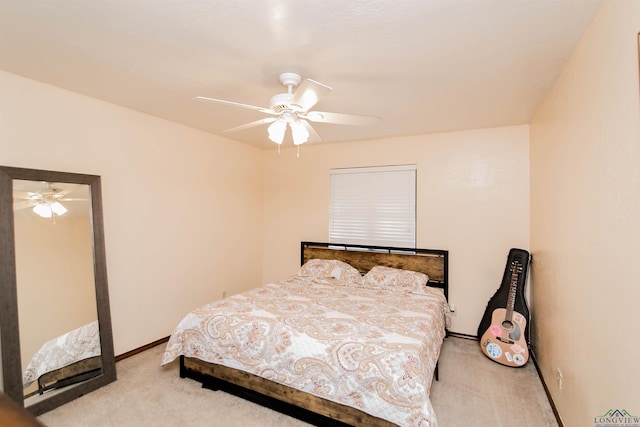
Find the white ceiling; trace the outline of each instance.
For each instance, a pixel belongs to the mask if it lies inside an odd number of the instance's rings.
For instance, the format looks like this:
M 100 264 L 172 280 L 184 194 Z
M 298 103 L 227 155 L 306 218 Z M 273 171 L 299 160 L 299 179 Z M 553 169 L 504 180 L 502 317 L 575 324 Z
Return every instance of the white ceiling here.
M 0 0 L 0 66 L 3 70 L 257 146 L 270 147 L 265 126 L 223 135 L 222 130 L 267 117 L 258 111 L 192 100 L 199 95 L 266 107 L 272 95 L 285 91 L 278 81 L 279 72 L 294 71 L 332 87 L 334 91 L 320 100 L 314 110 L 376 116 L 383 120 L 371 127 L 313 124 L 325 143 L 520 124 L 528 123 L 548 91 L 599 6 L 600 0 L 175 0 Z

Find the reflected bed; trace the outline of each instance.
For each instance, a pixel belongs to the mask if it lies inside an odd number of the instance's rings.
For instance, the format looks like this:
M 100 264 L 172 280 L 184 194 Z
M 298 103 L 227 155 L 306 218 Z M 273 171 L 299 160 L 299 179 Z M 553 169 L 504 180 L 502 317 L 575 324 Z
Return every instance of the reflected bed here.
M 38 384 L 38 393 L 42 394 L 47 390 L 64 387 L 99 375 L 102 367 L 98 321 L 94 321 L 46 342 L 36 353 L 31 360 L 23 375 L 23 383 L 25 387 L 37 380 Z
M 447 302 L 447 252 L 440 250 L 400 250 L 393 248 L 335 245 L 303 242 L 301 248 L 301 268 L 297 275 L 207 305 L 189 313 L 178 326 L 169 340 L 163 359 L 163 365 L 180 357 L 181 375 L 199 380 L 207 387 L 225 390 L 316 424 L 327 425 L 438 425 L 428 396 L 449 318 Z

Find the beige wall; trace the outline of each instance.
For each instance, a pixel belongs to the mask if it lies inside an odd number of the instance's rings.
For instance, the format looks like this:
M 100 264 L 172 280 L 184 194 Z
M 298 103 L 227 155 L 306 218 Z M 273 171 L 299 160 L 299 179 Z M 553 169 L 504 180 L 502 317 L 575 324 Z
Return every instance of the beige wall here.
M 168 335 L 187 311 L 205 302 L 220 298 L 223 291 L 239 291 L 260 282 L 262 266 L 263 194 L 262 183 L 264 154 L 261 150 L 87 97 L 29 80 L 0 71 L 0 165 L 101 175 L 102 179 L 107 265 L 115 349 L 118 355 Z
M 266 152 L 265 173 L 264 281 L 273 280 L 296 272 L 299 267 L 299 245 L 301 240 L 328 241 L 329 173 L 331 168 L 409 164 L 417 164 L 417 246 L 424 248 L 449 249 L 450 253 L 450 301 L 457 305 L 452 331 L 475 335 L 488 300 L 500 284 L 509 249 L 515 246 L 529 250 L 529 128 L 525 125 L 518 126 L 349 143 L 302 146 L 300 158 L 296 157 L 295 149 Z
M 536 309 L 533 328 L 535 351 L 543 375 L 566 426 L 594 426 L 594 418 L 610 409 L 626 409 L 633 415 L 640 415 L 640 322 L 637 315 L 640 296 L 637 268 L 640 250 L 640 100 L 638 60 L 638 33 L 640 29 L 640 2 L 633 0 L 617 0 L 605 2 L 574 52 L 556 84 L 531 123 L 531 244 L 534 258 L 532 296 Z M 559 388 L 555 378 L 559 367 L 563 375 L 563 388 Z

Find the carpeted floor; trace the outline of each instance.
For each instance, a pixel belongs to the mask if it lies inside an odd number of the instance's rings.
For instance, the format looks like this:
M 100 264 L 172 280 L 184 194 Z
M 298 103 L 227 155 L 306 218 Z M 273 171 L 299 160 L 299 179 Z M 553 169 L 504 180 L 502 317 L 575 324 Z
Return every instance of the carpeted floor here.
M 201 388 L 199 383 L 192 380 L 179 378 L 177 361 L 166 367 L 159 367 L 164 344 L 117 363 L 118 381 L 38 417 L 48 427 L 111 427 L 138 426 L 197 427 L 201 426 L 248 427 L 300 427 L 308 424 L 220 391 L 213 391 Z M 522 368 L 509 368 L 492 362 L 482 354 L 476 341 L 453 337 L 445 339 L 440 359 L 440 381 L 434 381 L 431 392 L 432 403 L 441 427 L 498 427 L 502 426 L 537 427 L 558 426 L 532 361 Z
M 433 381 L 431 392 L 431 400 L 439 422 L 439 427 L 509 427 L 513 426 L 526 427 L 549 427 L 558 425 L 538 374 L 532 361 L 520 368 L 510 368 L 491 361 L 481 352 L 478 341 L 451 337 L 445 340 L 440 358 L 440 381 Z

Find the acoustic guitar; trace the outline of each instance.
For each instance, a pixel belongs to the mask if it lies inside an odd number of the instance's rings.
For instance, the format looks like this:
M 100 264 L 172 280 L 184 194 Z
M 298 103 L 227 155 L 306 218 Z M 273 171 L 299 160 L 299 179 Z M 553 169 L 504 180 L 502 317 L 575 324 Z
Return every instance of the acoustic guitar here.
M 509 286 L 506 306 L 492 309 L 490 322 L 481 336 L 480 343 L 481 349 L 485 355 L 495 362 L 512 367 L 520 367 L 526 364 L 529 358 L 527 339 L 528 308 L 524 314 L 515 310 L 518 288 L 523 288 L 526 274 L 526 266 L 520 256 L 509 257 L 512 259 L 508 267 L 509 279 Z M 521 299 L 525 309 L 524 298 L 521 294 Z M 486 317 L 491 307 L 487 307 Z M 525 261 L 528 265 L 528 252 Z M 494 298 L 499 295 L 499 291 Z

